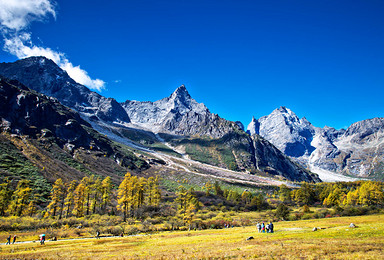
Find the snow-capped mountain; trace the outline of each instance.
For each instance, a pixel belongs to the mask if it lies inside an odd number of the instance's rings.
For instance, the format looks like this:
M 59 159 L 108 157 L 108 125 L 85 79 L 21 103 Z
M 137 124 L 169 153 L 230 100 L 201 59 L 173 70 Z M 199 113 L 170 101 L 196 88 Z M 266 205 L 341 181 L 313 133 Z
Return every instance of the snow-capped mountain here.
M 314 126 L 304 118 L 300 119 L 289 109 L 284 107 L 280 107 L 267 116 L 262 117 L 257 121 L 254 117 L 248 126 L 247 131 L 251 134 L 258 134 L 270 141 L 284 153 L 311 170 L 320 174 L 326 172 L 362 177 L 382 178 L 384 158 L 383 159 L 384 129 L 384 118 L 377 118 L 361 121 L 353 124 L 346 130 L 343 129 L 339 130 L 329 127 L 320 128 Z

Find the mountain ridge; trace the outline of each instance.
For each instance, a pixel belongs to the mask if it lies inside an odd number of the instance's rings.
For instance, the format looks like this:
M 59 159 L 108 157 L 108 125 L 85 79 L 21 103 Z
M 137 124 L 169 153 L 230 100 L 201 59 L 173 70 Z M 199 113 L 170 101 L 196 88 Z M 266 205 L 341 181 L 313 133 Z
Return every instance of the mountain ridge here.
M 1 75 L 7 78 L 17 80 L 27 86 L 31 86 L 36 91 L 43 94 L 57 98 L 61 103 L 82 113 L 107 121 L 114 122 L 112 121 L 130 122 L 129 117 L 116 100 L 112 98 L 106 98 L 95 92 L 91 91 L 86 87 L 75 82 L 65 71 L 60 68 L 51 60 L 44 57 L 30 57 L 25 59 L 19 60 L 13 63 L 0 63 L 0 67 Z
M 264 142 L 262 138 L 252 138 L 243 131 L 241 124 L 229 121 L 211 112 L 203 103 L 199 103 L 191 97 L 184 85 L 176 89 L 170 96 L 154 102 L 127 101 L 119 104 L 113 98 L 106 98 L 68 79 L 68 75 L 59 68 L 53 62 L 41 57 L 32 57 L 10 64 L 4 63 L 0 64 L 0 74 L 24 83 L 30 88 L 40 90 L 43 94 L 47 93 L 52 95 L 64 104 L 79 112 L 81 116 L 90 123 L 98 125 L 108 134 L 111 129 L 123 138 L 132 138 L 135 134 L 137 137 L 136 127 L 158 134 L 162 134 L 171 143 L 180 150 L 184 150 L 191 156 L 198 160 L 205 160 L 213 165 L 245 172 L 260 173 L 265 173 L 296 181 L 320 181 L 317 177 L 308 171 L 293 163 L 270 143 Z M 284 169 L 286 165 L 290 165 L 288 170 Z M 256 165 L 255 162 L 263 162 Z
M 313 126 L 309 121 L 304 118 L 300 119 L 290 110 L 283 107 L 274 110 L 270 115 L 264 116 L 259 119 L 253 117 L 247 128 L 249 133 L 257 133 L 271 142 L 285 154 L 305 167 L 319 169 L 349 176 L 384 179 L 382 167 L 384 162 L 382 149 L 384 146 L 384 118 L 374 118 L 364 120 L 354 123 L 346 129 L 337 130 L 328 126 L 321 128 Z

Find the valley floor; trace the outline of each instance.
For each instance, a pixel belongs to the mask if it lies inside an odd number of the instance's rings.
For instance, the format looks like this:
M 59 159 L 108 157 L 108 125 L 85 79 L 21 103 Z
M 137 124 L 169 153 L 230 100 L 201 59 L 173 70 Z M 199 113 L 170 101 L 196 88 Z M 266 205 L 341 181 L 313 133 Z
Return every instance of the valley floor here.
M 384 215 L 370 215 L 372 216 L 344 217 L 284 222 L 275 222 L 275 233 L 258 233 L 254 226 L 221 229 L 217 230 L 187 231 L 164 232 L 148 235 L 112 238 L 48 241 L 43 246 L 38 243 L 23 243 L 11 245 L 0 245 L 0 259 L 230 259 L 249 258 L 272 259 L 384 259 Z M 349 228 L 350 223 L 354 223 L 357 227 Z M 320 228 L 317 232 L 312 231 L 314 227 Z M 251 236 L 255 239 L 245 240 Z
M 90 120 L 89 122 L 93 128 L 104 135 L 108 136 L 108 138 L 116 142 L 123 144 L 136 150 L 148 154 L 152 157 L 162 160 L 166 163 L 166 167 L 183 171 L 187 173 L 209 178 L 225 181 L 232 183 L 245 184 L 258 186 L 269 185 L 280 186 L 278 185 L 284 184 L 289 187 L 293 187 L 297 186 L 288 181 L 280 180 L 272 178 L 248 174 L 244 172 L 238 172 L 189 159 L 187 155 L 183 154 L 181 158 L 153 150 L 149 147 L 145 147 L 126 138 L 124 138 L 116 134 L 118 132 L 118 128 L 103 124 L 96 124 Z M 162 144 L 177 153 L 181 152 L 166 142 L 157 134 L 154 134 Z

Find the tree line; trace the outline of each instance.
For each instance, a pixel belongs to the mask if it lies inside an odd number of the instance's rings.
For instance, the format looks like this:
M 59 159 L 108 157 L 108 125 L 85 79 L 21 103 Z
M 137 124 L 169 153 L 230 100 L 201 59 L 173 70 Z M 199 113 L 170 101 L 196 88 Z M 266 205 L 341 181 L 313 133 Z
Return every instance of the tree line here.
M 151 177 L 147 178 L 134 176 L 127 172 L 117 190 L 114 186 L 109 176 L 103 179 L 93 176 L 85 177 L 79 182 L 75 180 L 65 184 L 60 178 L 56 180 L 52 186 L 49 203 L 43 210 L 43 216 L 48 217 L 67 218 L 73 216 L 78 217 L 82 217 L 93 214 L 117 214 L 116 210 L 121 211 L 124 216 L 124 221 L 128 216 L 132 217 L 138 209 L 144 206 L 159 206 L 161 195 L 158 177 Z M 31 187 L 31 182 L 25 179 L 18 181 L 16 188 L 12 188 L 12 184 L 10 180 L 6 178 L 4 182 L 0 184 L 0 216 L 12 215 L 15 216 L 32 216 L 37 213 L 40 199 L 39 194 L 35 194 Z
M 31 182 L 25 179 L 18 181 L 16 188 L 7 177 L 0 185 L 0 216 L 32 216 L 39 212 L 43 217 L 66 218 L 74 216 L 78 218 L 94 214 L 123 215 L 124 221 L 128 218 L 139 218 L 142 210 L 151 207 L 160 207 L 161 195 L 158 177 L 151 177 L 147 178 L 135 176 L 127 173 L 118 187 L 113 185 L 110 176 L 103 179 L 93 176 L 88 176 L 79 181 L 74 180 L 66 184 L 61 179 L 57 179 L 52 186 L 50 194 L 50 201 L 42 207 L 40 195 L 33 192 Z M 328 207 L 371 206 L 384 207 L 384 182 L 366 181 L 309 184 L 304 182 L 298 188 L 290 188 L 285 185 L 275 188 L 275 192 L 269 194 L 253 193 L 246 189 L 241 192 L 228 189 L 222 189 L 218 182 L 212 183 L 208 181 L 203 187 L 205 197 L 216 196 L 221 198 L 221 204 L 236 210 L 261 210 L 275 208 L 281 203 L 289 206 L 324 206 Z M 198 193 L 193 190 L 180 186 L 176 192 L 172 204 L 178 216 L 182 217 L 184 223 L 191 223 L 196 213 L 204 204 L 203 192 Z M 265 198 L 276 199 L 271 201 Z
M 293 189 L 289 188 L 285 185 L 281 185 L 278 191 L 278 196 L 281 202 L 288 204 L 301 206 L 306 205 L 322 205 L 327 207 L 356 206 L 373 206 L 384 207 L 384 183 L 377 181 L 357 181 L 353 182 L 323 183 L 314 184 L 302 183 L 299 189 Z

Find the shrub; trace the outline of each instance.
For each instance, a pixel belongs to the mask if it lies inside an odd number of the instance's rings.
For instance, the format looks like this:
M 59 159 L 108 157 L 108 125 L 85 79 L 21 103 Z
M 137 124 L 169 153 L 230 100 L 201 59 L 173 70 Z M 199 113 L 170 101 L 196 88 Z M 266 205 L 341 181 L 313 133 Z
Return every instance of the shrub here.
M 130 227 L 130 228 L 126 230 L 126 235 L 134 235 L 139 233 L 141 231 L 136 227 Z
M 118 236 L 123 233 L 123 231 L 122 227 L 118 226 L 112 226 L 114 227 L 109 227 L 107 228 L 107 232 L 108 234 L 112 234 L 114 236 Z
M 275 212 L 275 214 L 276 218 L 280 219 L 285 220 L 288 218 L 290 211 L 290 210 L 285 204 L 281 203 L 277 208 Z
M 301 218 L 303 220 L 311 219 L 314 217 L 310 214 L 303 214 Z
M 309 206 L 308 205 L 304 205 L 303 208 L 303 213 L 310 213 L 311 212 Z

